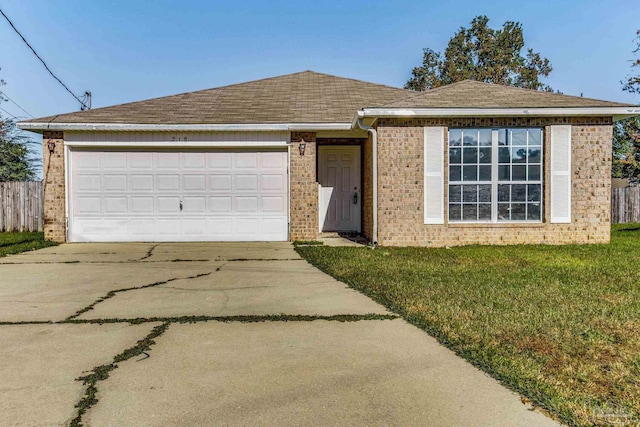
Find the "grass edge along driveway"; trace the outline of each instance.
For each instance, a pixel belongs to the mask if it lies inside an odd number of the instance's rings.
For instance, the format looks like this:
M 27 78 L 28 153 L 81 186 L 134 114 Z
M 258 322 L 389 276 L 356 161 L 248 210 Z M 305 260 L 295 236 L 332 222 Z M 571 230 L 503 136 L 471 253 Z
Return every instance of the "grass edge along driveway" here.
M 0 235 L 0 257 L 12 254 L 15 254 L 27 251 L 34 250 L 57 245 L 55 242 L 49 241 L 44 239 L 44 233 L 40 232 L 2 232 Z
M 314 266 L 367 295 L 433 336 L 456 353 L 520 394 L 558 420 L 572 426 L 611 425 L 634 425 L 640 422 L 640 224 L 613 225 L 611 245 L 571 245 L 471 246 L 448 249 L 411 248 L 379 248 L 375 250 L 349 247 L 301 246 L 296 250 Z

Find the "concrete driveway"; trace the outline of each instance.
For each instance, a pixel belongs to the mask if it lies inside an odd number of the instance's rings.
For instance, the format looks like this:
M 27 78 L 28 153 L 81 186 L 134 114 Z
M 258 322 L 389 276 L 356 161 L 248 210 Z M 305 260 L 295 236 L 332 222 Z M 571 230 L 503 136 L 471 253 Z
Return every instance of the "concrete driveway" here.
M 70 244 L 0 259 L 0 389 L 1 425 L 18 426 L 88 425 L 92 426 L 281 425 L 551 426 L 557 424 L 520 402 L 520 398 L 440 345 L 428 335 L 391 314 L 381 306 L 305 263 L 288 243 L 181 244 Z

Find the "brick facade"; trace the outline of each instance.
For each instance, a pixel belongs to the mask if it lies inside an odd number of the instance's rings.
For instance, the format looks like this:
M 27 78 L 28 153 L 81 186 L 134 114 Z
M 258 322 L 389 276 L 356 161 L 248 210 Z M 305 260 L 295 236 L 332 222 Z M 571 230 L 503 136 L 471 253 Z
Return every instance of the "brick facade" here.
M 66 241 L 65 177 L 64 140 L 63 132 L 57 131 L 45 131 L 43 134 L 43 170 L 44 178 L 43 182 L 44 192 L 44 232 L 45 238 L 51 240 L 62 243 Z M 48 145 L 50 141 L 55 144 L 54 151 L 50 155 Z
M 318 204 L 318 185 L 316 181 L 316 159 L 317 155 L 316 134 L 312 132 L 292 132 L 291 136 L 290 175 L 290 240 L 312 240 L 317 238 L 319 227 Z M 304 157 L 299 154 L 299 146 L 303 141 L 306 145 Z
M 610 190 L 612 121 L 610 117 L 596 118 L 477 118 L 382 119 L 378 120 L 378 241 L 380 245 L 397 246 L 422 246 L 441 247 L 474 244 L 529 244 L 608 243 L 610 236 Z M 568 224 L 550 224 L 549 183 L 550 156 L 544 156 L 544 220 L 542 224 L 448 224 L 445 202 L 445 225 L 425 225 L 423 208 L 424 126 L 465 127 L 545 127 L 545 152 L 549 153 L 549 126 L 555 124 L 572 124 L 572 222 Z M 447 185 L 445 172 L 445 198 Z

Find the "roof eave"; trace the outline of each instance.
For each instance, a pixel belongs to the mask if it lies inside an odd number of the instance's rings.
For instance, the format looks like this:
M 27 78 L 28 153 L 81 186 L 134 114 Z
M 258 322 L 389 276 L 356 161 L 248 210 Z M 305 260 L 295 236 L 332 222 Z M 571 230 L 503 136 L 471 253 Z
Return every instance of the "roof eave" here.
M 384 118 L 437 117 L 481 117 L 485 116 L 498 117 L 528 116 L 547 117 L 588 116 L 612 116 L 614 120 L 640 115 L 640 106 L 624 106 L 622 107 L 577 107 L 513 108 L 365 108 L 358 111 L 354 118 L 353 123 L 359 118 L 369 117 Z
M 24 121 L 17 124 L 20 129 L 31 131 L 120 131 L 163 132 L 183 132 L 188 131 L 193 132 L 216 131 L 260 131 L 265 132 L 335 130 L 351 130 L 351 123 L 278 123 L 256 124 L 139 124 L 117 123 L 75 123 L 53 122 L 34 122 Z

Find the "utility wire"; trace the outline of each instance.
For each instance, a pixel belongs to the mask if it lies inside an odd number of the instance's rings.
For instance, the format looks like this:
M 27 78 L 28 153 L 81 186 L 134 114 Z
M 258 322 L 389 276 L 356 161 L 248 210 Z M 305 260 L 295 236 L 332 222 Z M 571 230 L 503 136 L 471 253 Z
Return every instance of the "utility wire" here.
M 6 110 L 4 108 L 0 107 L 0 111 L 1 110 L 3 111 L 14 119 L 17 119 L 17 117 Z
M 5 13 L 0 8 L 0 14 L 6 19 L 9 24 L 13 29 L 20 37 L 33 53 L 40 61 L 44 66 L 51 76 L 56 80 L 81 104 L 83 109 L 87 108 L 86 102 L 76 95 L 54 74 L 45 62 L 28 42 L 25 38 L 19 31 Z
M 5 98 L 14 104 L 25 113 L 32 118 L 36 118 L 34 116 L 18 104 L 12 99 L 4 92 L 0 91 L 0 97 L 4 97 Z

